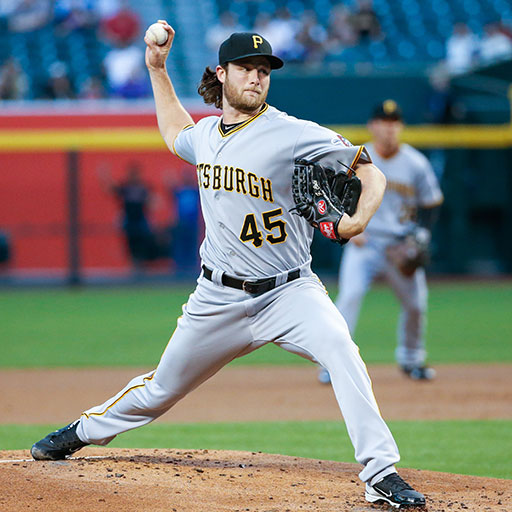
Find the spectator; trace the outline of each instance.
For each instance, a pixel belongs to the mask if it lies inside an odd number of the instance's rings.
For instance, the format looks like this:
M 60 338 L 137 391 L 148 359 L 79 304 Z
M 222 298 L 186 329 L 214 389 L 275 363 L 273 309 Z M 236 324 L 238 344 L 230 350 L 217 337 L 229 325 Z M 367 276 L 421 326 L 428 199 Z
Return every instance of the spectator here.
M 75 97 L 69 76 L 67 64 L 61 61 L 54 61 L 48 68 L 48 78 L 43 90 L 43 97 L 47 99 L 71 99 Z
M 107 54 L 103 62 L 110 95 L 125 98 L 137 98 L 146 96 L 149 92 L 149 88 L 147 76 L 144 65 L 144 52 L 140 47 L 134 44 L 124 46 L 120 43 L 118 47 L 111 49 Z
M 168 192 L 175 207 L 176 213 L 175 222 L 171 228 L 172 250 L 173 258 L 178 271 L 197 271 L 199 266 L 198 259 L 198 247 L 200 223 L 199 192 L 197 186 L 197 180 L 195 168 L 186 167 L 182 169 L 180 181 L 175 178 L 173 173 L 166 176 L 166 184 Z
M 143 180 L 140 165 L 136 162 L 132 162 L 128 166 L 125 177 L 119 182 L 115 183 L 112 178 L 108 167 L 104 165 L 98 168 L 98 175 L 100 179 L 100 183 L 105 191 L 113 195 L 119 203 L 122 209 L 122 227 L 128 252 L 135 269 L 139 269 L 144 262 L 154 259 L 159 256 L 159 250 L 148 217 L 148 211 L 154 196 L 150 188 Z
M 230 36 L 233 32 L 244 32 L 246 29 L 243 25 L 239 23 L 237 15 L 230 11 L 224 11 L 219 17 L 219 22 L 211 27 L 209 29 L 206 33 L 205 40 L 208 47 L 215 56 L 221 43 Z
M 500 29 L 499 23 L 490 23 L 484 26 L 484 35 L 480 43 L 480 48 L 479 55 L 481 63 L 486 65 L 497 61 L 507 59 L 512 57 L 512 42 Z
M 427 100 L 427 105 L 426 122 L 434 124 L 449 124 L 455 121 L 454 110 L 454 99 L 451 90 L 450 77 L 441 65 L 431 71 L 429 77 L 429 81 L 432 91 Z
M 131 10 L 129 2 L 126 0 L 122 0 L 120 7 L 113 15 L 103 20 L 101 25 L 101 29 L 106 39 L 112 44 L 118 46 L 126 46 L 134 42 L 140 31 L 140 21 L 138 16 L 135 12 Z
M 3 20 L 9 17 L 16 10 L 18 6 L 21 2 L 21 0 L 1 0 L 0 3 L 0 20 Z
M 290 11 L 287 7 L 283 7 L 277 10 L 270 23 L 270 35 L 272 39 L 269 39 L 273 48 L 273 53 L 285 60 L 290 61 L 297 60 L 297 52 L 295 38 L 300 26 L 299 21 L 293 17 Z
M 454 27 L 452 35 L 448 39 L 446 43 L 446 65 L 450 74 L 459 74 L 468 71 L 474 64 L 476 60 L 478 52 L 478 40 L 476 36 L 465 23 L 459 22 Z
M 79 97 L 82 99 L 99 99 L 107 97 L 107 95 L 101 77 L 95 76 L 90 76 L 84 83 L 80 91 Z
M 269 12 L 263 11 L 259 12 L 255 19 L 253 27 L 253 31 L 259 34 L 269 41 L 274 51 L 276 40 L 279 36 L 273 29 L 271 24 L 272 16 Z
M 359 0 L 358 7 L 351 18 L 352 25 L 359 43 L 365 43 L 369 41 L 378 39 L 382 36 L 380 23 L 376 14 L 373 8 L 371 0 Z
M 8 29 L 12 32 L 29 32 L 40 28 L 48 23 L 51 18 L 51 4 L 50 0 L 20 0 L 12 10 L 8 17 Z
M 49 68 L 49 77 L 43 92 L 44 99 L 72 99 L 76 98 L 76 94 L 74 93 L 68 72 L 68 69 L 65 63 L 60 61 L 55 61 Z
M 12 249 L 11 248 L 11 243 L 10 238 L 7 232 L 1 229 L 0 230 L 0 271 L 6 268 L 11 258 Z
M 290 56 L 292 60 L 296 60 L 295 56 L 296 52 L 295 44 L 295 37 L 300 25 L 298 21 L 293 19 L 288 8 L 285 7 L 272 14 L 264 11 L 260 12 L 257 16 L 252 30 L 261 35 L 272 44 L 273 53 L 283 58 Z
M 24 72 L 18 63 L 14 58 L 9 58 L 0 69 L 0 100 L 19 100 L 25 98 L 28 90 L 28 81 Z
M 325 55 L 325 50 L 324 45 L 327 39 L 327 32 L 318 22 L 316 15 L 313 11 L 304 11 L 304 12 L 301 18 L 301 24 L 296 37 L 296 41 L 302 50 L 303 60 L 308 63 L 317 63 L 322 61 Z
M 97 22 L 97 17 L 92 0 L 55 0 L 54 5 L 54 24 L 59 32 L 66 34 L 74 30 L 86 28 L 95 26 Z
M 351 20 L 351 14 L 348 8 L 342 4 L 338 4 L 332 8 L 329 19 L 328 32 L 329 40 L 345 47 L 353 46 L 357 41 L 357 35 Z
M 357 42 L 357 36 L 351 21 L 351 14 L 347 7 L 342 4 L 337 4 L 331 11 L 329 19 L 327 40 L 325 44 L 328 60 L 343 60 L 343 52 L 346 48 L 353 47 Z
M 116 14 L 121 8 L 121 4 L 120 0 L 94 0 L 94 7 L 97 14 L 100 20 L 104 20 L 109 18 Z
M 511 40 L 512 40 L 512 18 L 510 19 L 502 19 L 498 24 L 500 32 L 502 33 Z

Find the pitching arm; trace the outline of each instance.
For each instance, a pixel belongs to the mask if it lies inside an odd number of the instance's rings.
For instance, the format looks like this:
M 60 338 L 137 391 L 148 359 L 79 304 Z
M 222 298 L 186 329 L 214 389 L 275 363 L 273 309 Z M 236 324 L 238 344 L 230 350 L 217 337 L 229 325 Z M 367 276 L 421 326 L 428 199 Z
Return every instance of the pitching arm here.
M 166 21 L 160 20 L 159 21 L 168 33 L 168 38 L 165 44 L 158 45 L 146 36 L 144 40 L 147 45 L 145 59 L 149 73 L 155 101 L 158 126 L 163 138 L 170 150 L 174 153 L 173 146 L 174 139 L 183 128 L 188 125 L 194 124 L 193 119 L 180 102 L 177 96 L 166 68 L 166 62 L 175 34 L 174 30 Z

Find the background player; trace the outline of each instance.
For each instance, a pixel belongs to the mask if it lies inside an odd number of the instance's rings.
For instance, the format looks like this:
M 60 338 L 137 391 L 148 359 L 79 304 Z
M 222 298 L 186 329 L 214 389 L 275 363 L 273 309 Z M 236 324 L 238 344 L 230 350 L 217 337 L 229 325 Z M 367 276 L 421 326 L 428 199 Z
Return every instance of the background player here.
M 424 267 L 419 267 L 411 277 L 402 274 L 387 258 L 386 249 L 409 233 L 421 228 L 421 235 L 430 239 L 431 228 L 444 198 L 431 165 L 424 155 L 407 144 L 401 144 L 399 138 L 403 127 L 401 110 L 394 100 L 386 100 L 375 108 L 368 127 L 372 135 L 372 142 L 366 145 L 373 161 L 385 175 L 387 179 L 386 191 L 381 205 L 369 223 L 364 233 L 354 237 L 344 250 L 339 275 L 339 293 L 336 304 L 346 320 L 352 336 L 355 330 L 362 301 L 373 280 L 378 276 L 384 276 L 402 305 L 397 334 L 398 338 L 395 356 L 399 366 L 409 377 L 419 380 L 429 380 L 435 377 L 435 371 L 425 365 L 426 355 L 424 339 L 425 316 L 427 304 L 427 285 Z M 321 383 L 329 383 L 329 374 L 321 368 L 318 377 Z
M 165 63 L 175 33 L 167 23 L 162 22 L 170 37 L 164 46 L 158 46 L 147 39 L 146 60 L 152 83 L 160 131 L 169 148 L 183 159 L 196 165 L 206 234 L 200 251 L 203 271 L 155 371 L 135 378 L 113 398 L 84 412 L 80 419 L 44 438 L 31 448 L 35 459 L 60 459 L 91 443 L 105 445 L 120 433 L 147 424 L 164 413 L 188 393 L 231 361 L 270 342 L 325 366 L 331 372 L 334 391 L 347 425 L 347 430 L 355 448 L 355 457 L 364 467 L 359 476 L 366 485 L 366 500 L 373 502 L 383 500 L 394 505 L 423 506 L 425 498 L 401 479 L 393 466 L 400 458 L 393 437 L 380 415 L 365 366 L 341 316 L 310 267 L 313 229 L 301 216 L 293 215 L 292 176 L 295 160 L 308 159 L 332 165 L 338 160 L 351 162 L 363 184 L 358 210 L 353 216 L 344 215 L 335 223 L 339 237 L 348 238 L 362 232 L 381 202 L 385 186 L 385 177 L 370 161 L 364 149 L 346 144 L 333 132 L 316 124 L 290 117 L 265 103 L 272 69 L 280 68 L 284 63 L 273 55 L 271 45 L 256 33 L 235 33 L 220 46 L 218 68 L 205 71 L 199 90 L 205 101 L 222 107 L 223 115 L 206 117 L 195 124 L 178 100 L 166 70 Z
M 125 239 L 127 249 L 135 269 L 140 269 L 143 263 L 156 258 L 159 254 L 156 237 L 149 220 L 149 211 L 156 198 L 150 187 L 143 179 L 140 165 L 136 162 L 131 162 L 128 166 L 125 176 L 121 181 L 115 182 L 112 177 L 108 165 L 104 164 L 100 165 L 97 170 L 100 183 L 105 191 L 113 195 L 119 203 L 122 209 L 122 217 L 121 224 Z

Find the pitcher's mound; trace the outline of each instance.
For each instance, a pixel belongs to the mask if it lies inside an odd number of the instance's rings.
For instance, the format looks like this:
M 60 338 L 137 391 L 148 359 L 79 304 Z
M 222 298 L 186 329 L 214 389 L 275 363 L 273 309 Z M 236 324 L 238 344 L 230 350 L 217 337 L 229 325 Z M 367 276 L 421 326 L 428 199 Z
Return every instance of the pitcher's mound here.
M 0 510 L 73 511 L 213 512 L 222 511 L 278 512 L 317 511 L 355 512 L 388 510 L 387 506 L 371 505 L 364 500 L 364 486 L 358 479 L 359 465 L 250 452 L 203 450 L 126 449 L 84 448 L 76 458 L 53 462 L 31 461 L 28 451 L 0 451 Z M 413 486 L 427 495 L 427 506 L 423 509 L 432 512 L 476 511 L 503 512 L 512 510 L 512 481 L 406 469 L 401 469 L 400 474 Z

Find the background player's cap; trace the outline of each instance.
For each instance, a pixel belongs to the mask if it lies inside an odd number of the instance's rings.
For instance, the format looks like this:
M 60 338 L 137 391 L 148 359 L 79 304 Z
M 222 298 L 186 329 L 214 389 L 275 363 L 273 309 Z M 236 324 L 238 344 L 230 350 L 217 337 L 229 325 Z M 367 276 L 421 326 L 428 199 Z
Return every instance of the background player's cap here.
M 387 99 L 375 107 L 372 115 L 372 119 L 377 119 L 397 121 L 402 121 L 402 112 L 400 107 L 395 101 L 391 99 Z
M 222 65 L 229 62 L 253 56 L 265 56 L 269 61 L 272 69 L 279 69 L 285 64 L 280 58 L 272 54 L 272 48 L 269 42 L 259 34 L 252 32 L 241 32 L 234 33 L 226 40 L 222 43 L 219 49 L 219 64 Z

